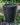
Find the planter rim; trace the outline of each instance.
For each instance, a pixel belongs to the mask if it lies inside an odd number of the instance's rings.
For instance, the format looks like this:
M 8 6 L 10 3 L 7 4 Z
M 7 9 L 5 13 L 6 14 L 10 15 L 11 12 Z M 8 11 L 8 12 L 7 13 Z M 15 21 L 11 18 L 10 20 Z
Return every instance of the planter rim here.
M 15 4 L 5 4 L 5 7 L 14 7 L 18 5 Z

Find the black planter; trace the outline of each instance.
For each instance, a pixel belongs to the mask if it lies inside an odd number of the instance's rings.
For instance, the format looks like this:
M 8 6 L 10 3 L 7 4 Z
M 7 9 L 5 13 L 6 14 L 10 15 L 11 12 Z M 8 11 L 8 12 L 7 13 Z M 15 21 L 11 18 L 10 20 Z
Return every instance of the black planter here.
M 5 18 L 6 16 L 7 22 L 14 22 L 14 19 L 16 15 L 16 11 L 17 5 L 13 4 L 5 4 L 3 7 Z

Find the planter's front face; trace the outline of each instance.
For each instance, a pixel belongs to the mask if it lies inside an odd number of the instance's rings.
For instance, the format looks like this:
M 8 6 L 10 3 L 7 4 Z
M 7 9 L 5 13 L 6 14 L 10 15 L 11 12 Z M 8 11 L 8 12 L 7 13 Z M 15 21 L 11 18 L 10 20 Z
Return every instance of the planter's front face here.
M 4 6 L 6 7 L 2 8 L 4 9 L 4 13 L 7 18 L 12 21 L 13 21 L 16 14 L 16 8 L 17 6 L 12 4 L 8 4 Z

